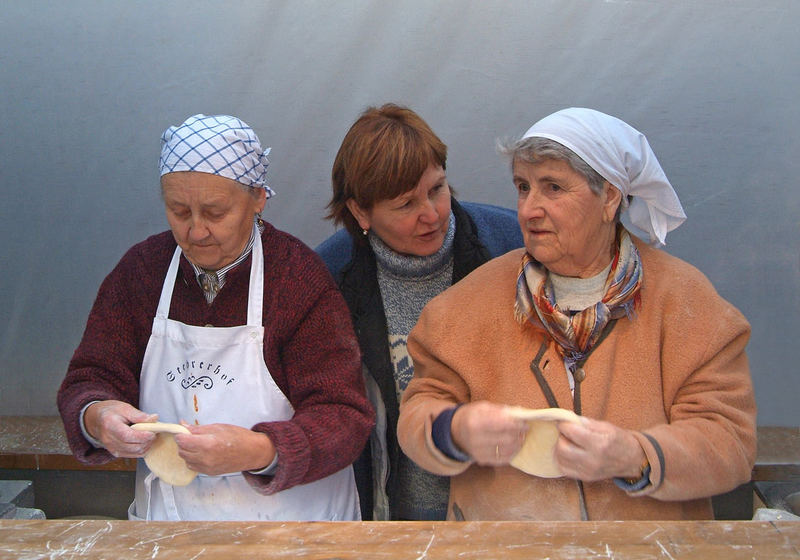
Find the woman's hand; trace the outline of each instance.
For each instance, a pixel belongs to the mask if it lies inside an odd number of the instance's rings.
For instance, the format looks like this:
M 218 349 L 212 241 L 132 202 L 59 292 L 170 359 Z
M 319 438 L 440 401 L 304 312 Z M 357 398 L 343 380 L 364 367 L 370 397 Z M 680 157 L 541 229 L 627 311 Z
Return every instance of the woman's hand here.
M 229 424 L 211 424 L 198 426 L 182 423 L 192 433 L 188 434 L 176 434 L 175 439 L 179 449 L 179 454 L 186 462 L 189 468 L 203 474 L 218 475 L 234 472 L 262 469 L 270 465 L 275 456 L 276 450 L 269 437 L 262 433 Z
M 519 450 L 524 440 L 527 429 L 525 421 L 513 418 L 506 414 L 506 406 L 485 401 L 477 401 L 460 406 L 453 416 L 451 424 L 451 435 L 454 443 L 462 450 L 471 456 L 478 464 L 496 466 L 508 464 L 511 459 Z
M 646 458 L 644 451 L 632 431 L 620 428 L 608 422 L 583 417 L 581 423 L 565 422 L 558 422 L 558 428 L 561 435 L 555 449 L 555 457 L 560 468 L 565 476 L 589 482 L 619 477 L 626 478 L 638 478 Z
M 148 451 L 156 436 L 152 432 L 137 431 L 130 428 L 131 424 L 143 422 L 155 422 L 158 418 L 157 414 L 147 414 L 125 402 L 112 400 L 94 402 L 87 408 L 84 414 L 84 426 L 90 435 L 101 442 L 106 449 L 116 457 L 124 457 L 128 458 L 141 457 Z

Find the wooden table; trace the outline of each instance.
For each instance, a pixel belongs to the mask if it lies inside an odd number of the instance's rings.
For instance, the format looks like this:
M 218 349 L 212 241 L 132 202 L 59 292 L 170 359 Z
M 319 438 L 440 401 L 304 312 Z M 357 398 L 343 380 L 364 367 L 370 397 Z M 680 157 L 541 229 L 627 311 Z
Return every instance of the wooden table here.
M 9 560 L 104 558 L 111 559 L 275 559 L 286 558 L 329 559 L 433 559 L 460 560 L 501 558 L 508 559 L 695 559 L 712 560 L 763 559 L 800 559 L 800 523 L 739 521 L 663 522 L 319 522 L 200 522 L 56 521 L 36 520 L 32 521 L 0 521 L 0 559 Z
M 126 518 L 127 507 L 133 499 L 133 482 L 136 466 L 136 459 L 116 459 L 102 465 L 91 466 L 80 463 L 71 453 L 60 416 L 0 416 L 0 479 L 24 480 L 33 481 L 35 500 L 34 507 L 43 510 L 49 518 L 91 514 Z M 0 552 L 0 560 L 5 559 Z
M 0 468 L 9 469 L 84 470 L 117 471 L 135 471 L 136 459 L 116 459 L 103 465 L 91 466 L 80 463 L 71 453 L 61 419 L 57 416 L 0 416 Z
M 757 457 L 752 476 L 753 481 L 800 481 L 800 427 L 782 427 L 760 426 L 757 433 L 758 449 Z

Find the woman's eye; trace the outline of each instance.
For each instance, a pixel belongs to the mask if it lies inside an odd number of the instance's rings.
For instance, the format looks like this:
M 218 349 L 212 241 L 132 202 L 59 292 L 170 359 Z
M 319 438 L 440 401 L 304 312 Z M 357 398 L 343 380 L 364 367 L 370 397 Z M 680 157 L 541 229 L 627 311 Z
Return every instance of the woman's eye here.
M 562 190 L 562 188 L 558 185 L 554 183 L 550 183 L 548 187 L 551 192 L 557 192 Z
M 529 184 L 522 182 L 516 184 L 516 189 L 517 187 L 518 192 L 522 193 L 527 192 L 531 189 L 530 188 Z

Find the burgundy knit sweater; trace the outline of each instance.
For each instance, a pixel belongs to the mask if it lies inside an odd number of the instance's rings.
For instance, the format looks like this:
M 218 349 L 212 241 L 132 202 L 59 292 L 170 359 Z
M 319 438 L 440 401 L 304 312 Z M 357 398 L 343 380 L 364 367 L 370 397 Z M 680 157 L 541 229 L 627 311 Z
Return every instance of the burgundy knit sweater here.
M 374 413 L 366 397 L 361 372 L 360 353 L 346 305 L 321 259 L 299 240 L 267 224 L 261 237 L 264 254 L 264 359 L 273 378 L 296 412 L 289 421 L 257 423 L 252 429 L 269 435 L 280 456 L 275 476 L 244 475 L 259 493 L 268 494 L 326 477 L 352 463 L 362 449 L 373 424 Z M 58 404 L 71 448 L 77 459 L 87 464 L 101 464 L 114 459 L 106 450 L 94 448 L 83 436 L 78 422 L 81 409 L 90 401 L 114 399 L 139 407 L 139 375 L 165 276 L 177 243 L 168 230 L 132 247 L 101 285 L 81 342 L 74 354 L 58 394 Z M 223 287 L 211 305 L 207 304 L 190 263 L 182 256 L 168 317 L 190 325 L 235 326 L 245 324 L 251 256 L 229 272 Z

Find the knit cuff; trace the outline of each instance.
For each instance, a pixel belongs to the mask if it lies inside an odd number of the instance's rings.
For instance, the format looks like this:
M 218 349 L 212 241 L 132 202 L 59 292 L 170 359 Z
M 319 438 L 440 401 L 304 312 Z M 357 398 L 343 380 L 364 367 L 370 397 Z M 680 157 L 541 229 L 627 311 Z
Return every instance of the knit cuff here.
M 618 477 L 613 478 L 613 482 L 621 489 L 630 492 L 641 490 L 650 484 L 650 477 L 651 467 L 648 463 L 642 471 L 641 477 L 637 480 L 631 480 Z
M 456 411 L 461 405 L 456 405 L 458 406 L 442 411 L 434 421 L 432 427 L 432 439 L 434 444 L 443 454 L 452 459 L 461 462 L 466 462 L 471 460 L 470 456 L 458 448 L 452 439 L 451 430 L 452 417 Z

